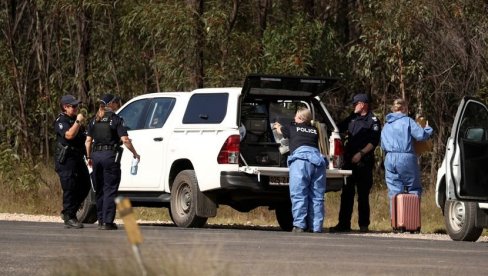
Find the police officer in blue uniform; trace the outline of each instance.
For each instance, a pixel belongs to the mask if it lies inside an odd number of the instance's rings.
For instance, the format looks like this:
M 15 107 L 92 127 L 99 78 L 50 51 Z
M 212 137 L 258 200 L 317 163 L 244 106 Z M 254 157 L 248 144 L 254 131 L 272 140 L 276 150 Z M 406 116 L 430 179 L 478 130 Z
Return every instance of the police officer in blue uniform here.
M 83 125 L 85 118 L 81 113 L 78 113 L 78 107 L 81 102 L 71 95 L 66 95 L 61 98 L 60 104 L 61 112 L 58 116 L 54 124 L 57 139 L 55 157 L 55 169 L 60 179 L 63 192 L 63 209 L 60 215 L 64 221 L 65 228 L 83 228 L 83 224 L 78 221 L 76 217 L 76 213 L 84 199 L 88 194 L 90 187 L 90 180 L 88 170 L 84 161 L 85 149 L 84 145 L 86 137 Z
M 370 214 L 369 196 L 373 183 L 374 150 L 380 142 L 381 129 L 381 125 L 378 119 L 369 109 L 369 100 L 367 94 L 361 93 L 353 97 L 354 112 L 338 125 L 341 132 L 346 134 L 346 140 L 344 156 L 344 169 L 348 169 L 352 170 L 352 175 L 347 179 L 347 183 L 342 189 L 340 210 L 339 215 L 339 221 L 337 225 L 330 228 L 330 232 L 347 232 L 351 231 L 351 220 L 356 190 L 358 195 L 358 222 L 360 232 L 369 232 Z
M 326 185 L 325 169 L 327 165 L 326 159 L 323 158 L 318 148 L 318 130 L 310 124 L 312 117 L 310 110 L 303 108 L 296 113 L 293 124 L 282 126 L 276 122 L 273 126 L 278 133 L 282 134 L 284 138 L 289 138 L 290 155 L 287 161 L 289 169 L 289 186 L 292 205 L 293 225 L 293 232 L 301 232 L 308 231 L 316 233 L 322 232 L 324 216 L 324 196 Z
M 129 138 L 126 130 L 123 125 L 123 119 L 113 112 L 114 102 L 115 97 L 111 94 L 105 94 L 100 101 L 100 107 L 95 117 L 89 122 L 86 142 L 85 144 L 88 155 L 88 165 L 93 168 L 93 180 L 95 184 L 97 207 L 97 214 L 100 230 L 116 230 L 117 226 L 114 222 L 116 212 L 115 199 L 121 178 L 120 159 L 122 154 L 121 141 L 132 154 L 134 158 L 140 159 Z

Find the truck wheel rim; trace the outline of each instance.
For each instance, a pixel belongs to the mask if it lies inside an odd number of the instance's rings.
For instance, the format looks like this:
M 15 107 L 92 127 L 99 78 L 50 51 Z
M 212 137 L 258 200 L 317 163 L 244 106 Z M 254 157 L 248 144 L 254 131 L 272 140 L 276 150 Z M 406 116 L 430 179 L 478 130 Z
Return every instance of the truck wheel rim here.
M 452 229 L 458 232 L 462 229 L 465 222 L 465 208 L 464 203 L 459 201 L 454 201 L 450 206 L 450 210 L 449 214 L 450 218 L 450 224 Z
M 178 208 L 181 213 L 188 213 L 190 209 L 191 203 L 191 192 L 190 188 L 186 185 L 182 185 L 182 186 L 178 191 L 177 204 Z

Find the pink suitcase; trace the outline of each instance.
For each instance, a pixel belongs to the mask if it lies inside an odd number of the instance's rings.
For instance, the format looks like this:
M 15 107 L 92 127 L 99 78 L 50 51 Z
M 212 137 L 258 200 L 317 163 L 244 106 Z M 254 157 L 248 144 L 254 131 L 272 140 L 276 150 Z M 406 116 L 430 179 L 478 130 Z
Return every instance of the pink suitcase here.
M 421 226 L 420 203 L 420 199 L 417 195 L 413 194 L 404 193 L 400 193 L 392 198 L 392 213 L 391 224 L 394 231 L 397 231 L 402 233 L 407 231 L 411 233 L 420 232 Z

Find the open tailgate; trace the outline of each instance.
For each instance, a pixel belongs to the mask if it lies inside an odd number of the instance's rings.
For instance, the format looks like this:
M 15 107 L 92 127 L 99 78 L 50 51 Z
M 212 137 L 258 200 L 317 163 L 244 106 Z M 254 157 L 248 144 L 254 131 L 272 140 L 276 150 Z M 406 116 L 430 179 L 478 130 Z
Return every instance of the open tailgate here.
M 289 169 L 285 167 L 275 167 L 253 166 L 239 166 L 239 171 L 249 174 L 253 174 L 257 176 L 259 182 L 261 180 L 261 176 L 266 176 L 270 178 L 269 185 L 288 185 L 289 179 Z M 347 176 L 353 175 L 351 170 L 331 169 L 326 169 L 326 191 L 337 191 L 341 189 L 344 184 L 345 186 Z

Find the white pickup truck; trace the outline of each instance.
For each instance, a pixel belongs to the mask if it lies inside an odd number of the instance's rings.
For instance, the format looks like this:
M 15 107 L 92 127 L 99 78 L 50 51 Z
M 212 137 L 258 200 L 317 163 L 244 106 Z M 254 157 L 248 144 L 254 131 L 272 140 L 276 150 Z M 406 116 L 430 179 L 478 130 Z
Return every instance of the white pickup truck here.
M 212 88 L 198 89 L 191 92 L 170 92 L 145 94 L 128 101 L 118 112 L 125 122 L 130 138 L 141 157 L 137 174 L 131 176 L 130 169 L 132 156 L 125 149 L 121 162 L 122 176 L 118 195 L 128 196 L 134 206 L 168 207 L 173 221 L 178 227 L 202 227 L 209 217 L 214 217 L 218 206 L 224 204 L 244 213 L 260 206 L 267 206 L 276 212 L 277 221 L 283 230 L 291 230 L 292 222 L 286 161 L 288 154 L 287 140 L 273 132 L 271 125 L 276 121 L 284 123 L 293 121 L 295 112 L 299 107 L 306 106 L 312 111 L 314 120 L 321 133 L 321 151 L 330 164 L 327 170 L 327 191 L 339 191 L 352 171 L 341 170 L 342 156 L 342 143 L 336 124 L 317 95 L 328 92 L 335 83 L 335 79 L 303 77 L 249 75 L 242 88 Z M 81 221 L 94 222 L 93 201 L 89 197 L 79 213 Z

